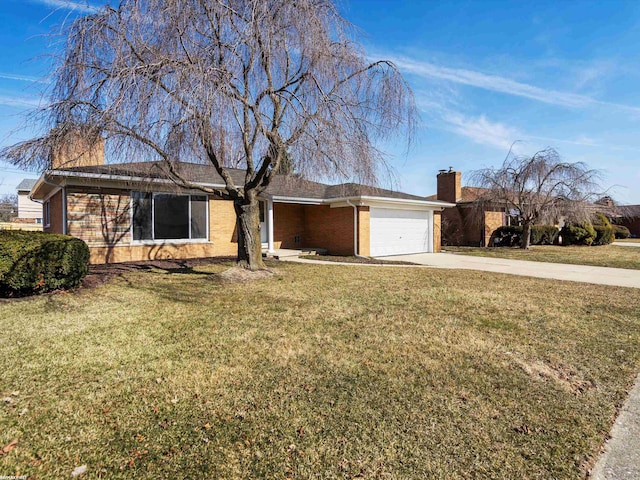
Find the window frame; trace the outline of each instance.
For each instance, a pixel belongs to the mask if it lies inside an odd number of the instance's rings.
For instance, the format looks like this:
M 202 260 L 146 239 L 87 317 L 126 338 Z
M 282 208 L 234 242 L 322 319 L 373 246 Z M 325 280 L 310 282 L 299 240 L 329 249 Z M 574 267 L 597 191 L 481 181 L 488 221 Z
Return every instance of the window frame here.
M 50 200 L 47 200 L 43 202 L 43 216 L 42 220 L 43 228 L 50 228 L 51 226 L 51 214 L 50 212 L 51 208 L 51 204 Z
M 210 243 L 209 237 L 210 233 L 209 231 L 210 225 L 209 196 L 205 194 L 178 194 L 171 192 L 146 192 L 137 190 L 130 193 L 130 243 L 133 245 L 152 245 L 175 244 Z M 192 216 L 192 197 L 205 197 L 205 203 L 206 222 L 205 231 L 205 237 L 201 238 L 158 239 L 155 238 L 155 195 L 168 195 L 182 197 L 188 197 L 188 214 L 189 238 L 192 234 L 191 228 Z M 152 239 L 138 240 L 134 240 L 134 194 L 140 194 L 151 193 L 151 229 Z

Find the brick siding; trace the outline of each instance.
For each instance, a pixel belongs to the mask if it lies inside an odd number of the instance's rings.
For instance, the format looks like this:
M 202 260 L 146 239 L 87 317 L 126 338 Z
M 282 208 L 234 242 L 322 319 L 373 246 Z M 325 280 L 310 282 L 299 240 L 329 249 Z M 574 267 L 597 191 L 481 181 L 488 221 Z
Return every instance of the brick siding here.
M 130 196 L 128 192 L 95 193 L 74 192 L 70 190 L 67 194 L 67 233 L 83 240 L 91 247 L 112 247 L 122 244 L 130 244 Z
M 370 256 L 370 208 L 367 206 L 357 206 L 358 212 L 358 254 L 362 256 Z
M 441 251 L 442 239 L 442 218 L 441 212 L 434 211 L 433 218 L 433 236 L 434 234 L 433 243 L 433 252 L 437 253 Z
M 50 233 L 63 234 L 63 192 L 59 191 L 48 200 L 49 202 L 50 221 L 48 227 L 43 226 L 43 231 Z

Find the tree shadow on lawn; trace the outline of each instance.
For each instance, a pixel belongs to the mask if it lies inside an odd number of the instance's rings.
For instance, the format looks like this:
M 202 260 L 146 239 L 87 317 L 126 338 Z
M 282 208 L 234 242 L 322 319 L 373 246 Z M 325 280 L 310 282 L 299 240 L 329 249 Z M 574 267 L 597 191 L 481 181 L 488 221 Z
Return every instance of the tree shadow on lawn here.
M 209 257 L 181 260 L 155 260 L 136 262 L 129 262 L 109 264 L 90 265 L 88 273 L 82 283 L 82 288 L 91 288 L 105 284 L 114 277 L 123 277 L 126 273 L 133 272 L 145 272 L 162 271 L 168 274 L 189 274 L 209 276 L 219 275 L 211 272 L 196 271 L 194 267 L 209 265 L 227 265 L 232 266 L 235 261 L 235 257 Z

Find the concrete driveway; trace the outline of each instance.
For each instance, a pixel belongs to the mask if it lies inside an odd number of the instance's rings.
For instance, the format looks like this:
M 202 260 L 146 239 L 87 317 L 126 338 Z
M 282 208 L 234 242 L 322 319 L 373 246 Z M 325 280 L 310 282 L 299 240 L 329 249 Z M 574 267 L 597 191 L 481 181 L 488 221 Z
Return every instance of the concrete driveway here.
M 400 260 L 436 268 L 476 270 L 525 276 L 617 286 L 640 288 L 640 270 L 636 270 L 602 267 L 563 264 L 470 256 L 443 252 L 435 254 L 427 254 L 399 255 L 379 258 L 386 260 Z
M 630 247 L 636 247 L 640 248 L 640 242 L 614 242 L 611 244 L 617 246 Z

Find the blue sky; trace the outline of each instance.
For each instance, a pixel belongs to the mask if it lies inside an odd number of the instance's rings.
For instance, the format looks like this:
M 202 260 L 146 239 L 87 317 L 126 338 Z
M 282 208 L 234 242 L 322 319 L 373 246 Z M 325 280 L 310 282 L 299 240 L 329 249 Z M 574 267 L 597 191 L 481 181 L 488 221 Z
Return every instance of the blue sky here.
M 555 147 L 568 162 L 582 161 L 603 172 L 605 187 L 612 187 L 611 194 L 622 203 L 640 204 L 640 48 L 640 2 L 537 1 L 533 2 L 456 1 L 350 0 L 340 3 L 344 16 L 361 29 L 366 50 L 371 57 L 391 59 L 397 64 L 414 90 L 422 118 L 413 148 L 406 157 L 400 148 L 389 147 L 402 190 L 423 195 L 434 193 L 437 169 L 452 167 L 465 173 L 478 168 L 500 165 L 514 140 L 520 153 L 531 154 L 548 146 Z M 41 92 L 46 84 L 50 62 L 47 56 L 55 50 L 57 40 L 46 35 L 74 16 L 87 11 L 86 2 L 73 3 L 62 0 L 3 0 L 0 13 L 2 51 L 0 65 L 0 145 L 6 145 L 24 138 L 28 131 L 14 132 L 24 121 L 24 113 L 41 101 Z M 34 176 L 0 164 L 0 193 L 11 193 L 22 177 Z M 89 4 L 97 7 L 101 2 L 92 0 Z

